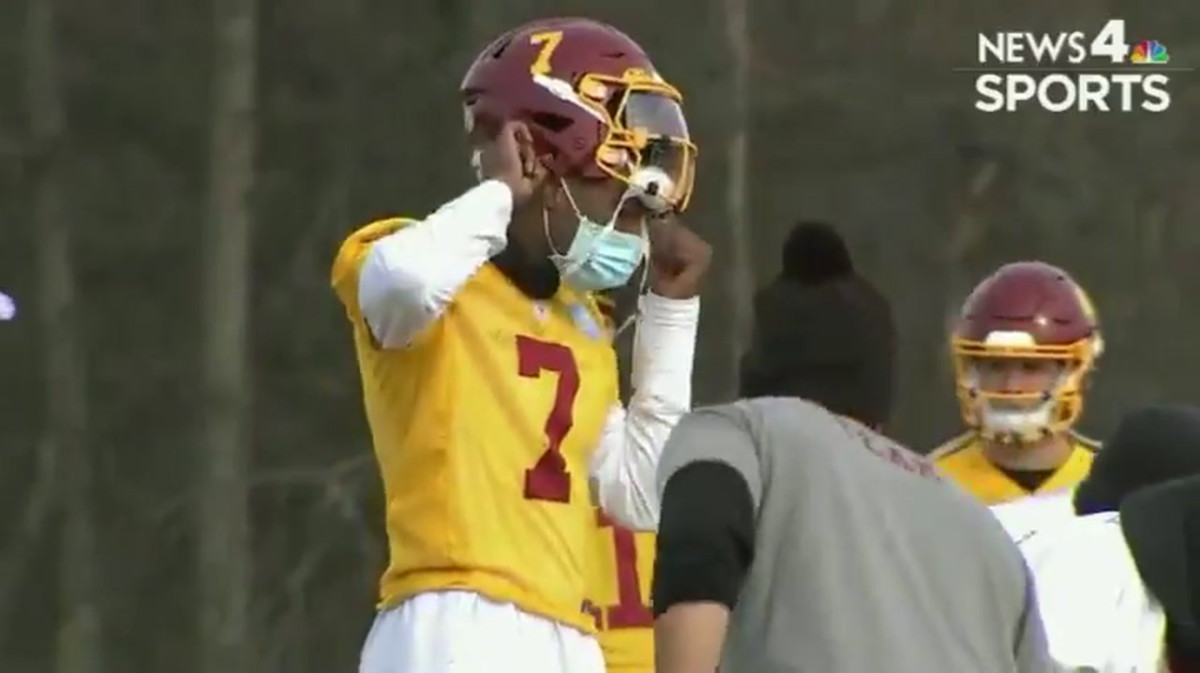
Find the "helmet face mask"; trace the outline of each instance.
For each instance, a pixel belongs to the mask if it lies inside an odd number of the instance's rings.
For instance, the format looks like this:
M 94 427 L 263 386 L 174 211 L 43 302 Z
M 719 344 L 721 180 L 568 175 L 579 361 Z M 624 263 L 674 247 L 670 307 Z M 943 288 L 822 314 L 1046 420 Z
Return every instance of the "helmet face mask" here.
M 1077 420 L 1082 410 L 1082 396 L 1090 366 L 1087 356 L 1051 355 L 1017 351 L 1001 354 L 983 344 L 965 343 L 959 340 L 954 346 L 957 392 L 964 421 L 986 439 L 1001 442 L 1032 443 L 1050 435 L 1068 430 Z
M 694 183 L 694 171 L 697 148 L 691 140 L 682 108 L 682 95 L 654 72 L 632 67 L 618 78 L 591 73 L 584 76 L 578 86 L 583 102 L 603 118 L 607 133 L 595 152 L 595 161 L 600 170 L 651 199 L 661 200 L 666 207 L 682 210 L 688 205 Z
M 528 122 L 538 153 L 547 156 L 547 166 L 558 178 L 615 179 L 642 200 L 650 211 L 685 209 L 693 191 L 696 146 L 692 143 L 682 109 L 682 94 L 661 78 L 640 46 L 615 28 L 589 19 L 563 18 L 538 21 L 512 30 L 484 49 L 467 72 L 462 85 L 468 130 L 485 117 L 491 126 L 512 118 Z
M 1038 261 L 1006 265 L 978 286 L 965 304 L 950 344 L 956 379 L 956 394 L 964 422 L 987 440 L 1029 444 L 1071 428 L 1081 415 L 1087 378 L 1103 349 L 1094 310 L 1083 291 L 1064 271 Z

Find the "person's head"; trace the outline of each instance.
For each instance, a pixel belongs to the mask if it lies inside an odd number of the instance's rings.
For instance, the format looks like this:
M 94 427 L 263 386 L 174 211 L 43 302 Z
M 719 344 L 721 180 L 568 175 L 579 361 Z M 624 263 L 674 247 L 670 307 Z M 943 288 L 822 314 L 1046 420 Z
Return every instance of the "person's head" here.
M 1005 264 L 976 287 L 964 303 L 949 340 L 956 378 L 956 394 L 964 422 L 988 440 L 1029 445 L 1072 428 L 1082 412 L 1085 383 L 1103 349 L 1097 316 L 1084 290 L 1062 269 L 1037 261 Z
M 640 45 L 614 27 L 586 18 L 554 18 L 534 21 L 504 33 L 480 53 L 464 77 L 461 89 L 468 133 L 474 143 L 511 119 L 526 124 L 533 153 L 538 157 L 540 186 L 532 199 L 513 214 L 509 245 L 519 247 L 526 263 L 544 267 L 551 260 L 568 283 L 583 291 L 601 290 L 625 284 L 649 248 L 644 224 L 647 216 L 686 209 L 692 192 L 696 149 L 689 136 L 678 89 L 663 80 Z
M 756 295 L 754 332 L 751 347 L 742 359 L 739 393 L 742 397 L 786 396 L 804 398 L 871 427 L 882 428 L 891 413 L 896 347 L 896 331 L 889 302 L 870 282 L 856 273 L 844 240 L 830 225 L 818 222 L 800 222 L 792 229 L 784 246 L 781 275 Z
M 1076 489 L 1074 500 L 1076 511 L 1082 515 L 1108 511 L 1117 511 L 1125 497 L 1140 489 L 1183 477 L 1200 476 L 1200 408 L 1188 405 L 1153 405 L 1133 410 L 1122 417 L 1114 433 L 1097 454 L 1089 473 Z

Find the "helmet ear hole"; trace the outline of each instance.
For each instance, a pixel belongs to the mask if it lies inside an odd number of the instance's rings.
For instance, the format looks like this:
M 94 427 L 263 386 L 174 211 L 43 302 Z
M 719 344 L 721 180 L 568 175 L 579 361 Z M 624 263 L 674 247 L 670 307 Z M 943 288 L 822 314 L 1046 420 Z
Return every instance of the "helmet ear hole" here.
M 535 124 L 553 133 L 560 133 L 566 130 L 573 124 L 573 120 L 564 116 L 548 112 L 536 112 L 531 117 L 531 121 Z

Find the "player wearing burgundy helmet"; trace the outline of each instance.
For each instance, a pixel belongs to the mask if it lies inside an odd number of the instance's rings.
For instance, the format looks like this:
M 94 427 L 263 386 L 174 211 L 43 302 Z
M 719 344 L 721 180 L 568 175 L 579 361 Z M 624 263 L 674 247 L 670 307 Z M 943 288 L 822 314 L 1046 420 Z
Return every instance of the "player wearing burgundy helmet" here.
M 1032 494 L 1043 494 L 1071 488 L 1086 475 L 1098 445 L 1071 430 L 1082 412 L 1085 386 L 1104 347 L 1096 315 L 1086 292 L 1063 270 L 1042 262 L 1019 262 L 1005 265 L 979 284 L 966 300 L 951 337 L 951 351 L 955 367 L 957 399 L 968 431 L 929 454 L 941 471 L 991 506 Z
M 480 183 L 420 221 L 388 220 L 368 225 L 348 237 L 335 261 L 331 279 L 352 325 L 367 414 L 385 491 L 390 562 L 381 579 L 380 610 L 359 663 L 362 673 L 488 673 L 511 669 L 529 673 L 601 673 L 604 663 L 584 604 L 594 548 L 595 500 L 612 519 L 633 528 L 654 528 L 659 513 L 653 480 L 662 445 L 674 424 L 688 408 L 701 279 L 708 265 L 709 247 L 676 220 L 691 195 L 694 155 L 676 89 L 663 80 L 638 44 L 611 26 L 585 19 L 547 19 L 522 26 L 498 38 L 477 57 L 461 83 L 466 126 Z M 626 410 L 619 402 L 612 326 L 595 302 L 595 293 L 626 284 L 647 259 L 649 292 L 641 297 L 632 367 L 634 393 Z

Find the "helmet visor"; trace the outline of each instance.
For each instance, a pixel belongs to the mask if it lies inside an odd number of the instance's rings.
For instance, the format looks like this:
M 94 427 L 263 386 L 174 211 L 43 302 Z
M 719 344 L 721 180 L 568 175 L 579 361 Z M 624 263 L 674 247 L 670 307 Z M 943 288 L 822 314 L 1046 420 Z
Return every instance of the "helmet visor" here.
M 679 102 L 659 92 L 643 91 L 632 88 L 626 100 L 621 121 L 628 130 L 639 130 L 650 137 L 660 137 L 689 141 L 690 137 L 685 118 Z
M 642 200 L 651 210 L 664 211 L 672 209 L 683 210 L 689 202 L 694 182 L 695 152 L 681 106 L 677 100 L 657 92 L 639 91 L 635 88 L 629 92 L 621 115 L 623 124 L 636 140 L 636 167 L 630 181 L 643 192 Z

